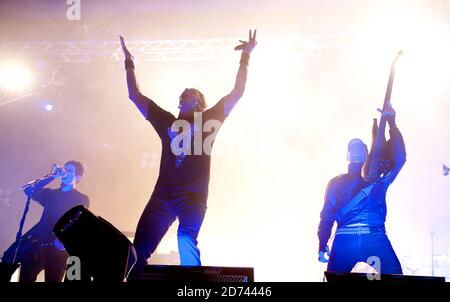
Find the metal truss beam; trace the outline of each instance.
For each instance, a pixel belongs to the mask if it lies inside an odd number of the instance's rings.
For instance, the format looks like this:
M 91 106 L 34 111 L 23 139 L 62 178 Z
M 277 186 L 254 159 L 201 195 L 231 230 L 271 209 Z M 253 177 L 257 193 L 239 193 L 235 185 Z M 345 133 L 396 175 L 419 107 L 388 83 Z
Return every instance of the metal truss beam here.
M 239 43 L 237 39 L 204 39 L 202 40 L 174 40 L 144 41 L 127 41 L 127 45 L 137 61 L 193 61 L 226 59 L 234 55 L 233 48 Z M 120 60 L 122 53 L 119 41 L 49 41 L 45 42 L 0 43 L 0 53 L 13 53 L 17 55 L 38 57 L 53 62 L 87 62 L 97 59 L 109 59 Z M 293 53 L 312 54 L 322 53 L 322 51 L 345 47 L 349 47 L 352 41 L 352 36 L 345 34 L 334 34 L 332 35 L 317 35 L 261 38 L 258 43 L 264 46 L 281 48 Z

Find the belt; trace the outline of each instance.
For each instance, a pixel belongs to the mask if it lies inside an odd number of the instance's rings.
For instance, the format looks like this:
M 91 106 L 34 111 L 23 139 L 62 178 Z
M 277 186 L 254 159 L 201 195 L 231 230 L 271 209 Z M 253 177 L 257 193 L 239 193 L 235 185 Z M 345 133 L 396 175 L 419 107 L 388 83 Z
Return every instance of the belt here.
M 355 235 L 363 235 L 375 233 L 381 233 L 379 232 L 385 233 L 385 229 L 384 226 L 359 226 L 357 227 L 343 227 L 336 230 L 336 235 L 344 234 Z

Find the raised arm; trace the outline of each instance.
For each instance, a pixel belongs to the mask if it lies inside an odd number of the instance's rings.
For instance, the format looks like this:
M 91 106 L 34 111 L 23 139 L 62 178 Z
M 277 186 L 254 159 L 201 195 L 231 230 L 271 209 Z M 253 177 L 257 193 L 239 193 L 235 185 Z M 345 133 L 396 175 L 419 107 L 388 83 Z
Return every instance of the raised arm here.
M 51 173 L 47 175 L 40 179 L 36 182 L 31 183 L 23 187 L 23 190 L 26 195 L 41 204 L 44 202 L 44 195 L 43 188 L 49 184 L 53 181 L 64 176 L 64 172 L 63 169 L 56 166 L 53 166 Z
M 397 126 L 395 121 L 396 113 L 392 107 L 390 103 L 389 104 L 388 109 L 383 113 L 386 117 L 389 127 L 390 138 L 387 144 L 390 160 L 394 161 L 391 165 L 390 173 L 389 173 L 384 177 L 384 181 L 387 186 L 391 184 L 397 176 L 402 168 L 406 161 L 406 150 L 404 141 L 401 133 Z
M 125 64 L 127 84 L 129 97 L 133 102 L 139 110 L 143 116 L 147 119 L 148 117 L 148 109 L 149 103 L 148 98 L 142 95 L 139 89 L 135 74 L 134 69 L 133 57 L 125 45 L 124 38 L 120 35 L 120 41 L 122 49 L 124 53 L 125 59 Z
M 124 40 L 122 36 L 120 36 L 120 40 L 122 48 L 124 53 L 125 59 L 125 64 L 127 83 L 129 97 L 142 114 L 153 126 L 159 135 L 161 136 L 165 130 L 166 122 L 173 119 L 173 115 L 159 107 L 154 101 L 148 98 L 142 94 L 140 90 L 135 76 L 133 58 L 126 46 Z
M 252 30 L 249 30 L 249 41 L 244 41 L 240 40 L 241 44 L 235 47 L 235 50 L 242 50 L 239 69 L 238 70 L 234 87 L 230 94 L 229 94 L 223 98 L 224 102 L 224 110 L 225 116 L 229 116 L 228 115 L 241 97 L 243 96 L 245 89 L 247 79 L 248 67 L 250 56 L 251 53 L 257 44 L 256 39 L 256 29 L 252 35 Z
M 39 195 L 39 191 L 49 184 L 55 179 L 55 175 L 48 175 L 43 178 L 37 181 L 34 186 L 30 184 L 31 185 L 26 185 L 23 189 L 24 193 L 29 197 L 31 197 L 36 200 L 36 198 L 35 197 Z

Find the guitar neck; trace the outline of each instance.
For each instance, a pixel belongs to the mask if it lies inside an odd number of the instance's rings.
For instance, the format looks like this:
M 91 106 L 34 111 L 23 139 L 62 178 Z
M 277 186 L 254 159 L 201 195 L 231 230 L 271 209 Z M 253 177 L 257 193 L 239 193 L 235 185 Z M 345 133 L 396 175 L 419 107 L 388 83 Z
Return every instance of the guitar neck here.
M 376 181 L 379 177 L 379 164 L 381 157 L 382 149 L 384 141 L 384 136 L 386 125 L 386 119 L 382 114 L 374 143 L 371 150 L 370 166 L 367 177 L 370 182 Z M 383 106 L 383 112 L 386 110 L 391 99 L 392 90 L 394 81 L 395 73 L 395 65 L 397 60 L 403 52 L 401 50 L 395 59 L 392 64 L 385 96 Z
M 390 103 L 392 91 L 394 81 L 395 73 L 395 60 L 392 64 L 390 72 L 390 74 L 387 87 L 383 105 L 383 111 L 387 108 L 389 101 Z
M 386 120 L 382 117 L 380 121 L 380 122 L 375 140 L 371 150 L 371 154 L 369 170 L 367 178 L 368 178 L 369 182 L 373 182 L 377 180 L 379 176 L 379 164 L 381 157 L 383 144 L 384 140 L 384 136 L 386 124 Z

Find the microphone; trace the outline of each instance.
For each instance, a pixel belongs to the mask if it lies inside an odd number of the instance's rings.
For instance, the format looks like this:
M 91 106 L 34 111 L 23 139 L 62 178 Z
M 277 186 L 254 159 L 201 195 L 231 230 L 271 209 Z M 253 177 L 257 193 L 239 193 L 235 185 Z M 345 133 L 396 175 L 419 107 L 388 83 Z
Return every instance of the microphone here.
M 31 181 L 26 184 L 21 186 L 21 189 L 22 191 L 29 187 L 34 185 L 37 181 L 38 180 L 35 180 Z
M 50 175 L 57 176 L 55 175 L 60 175 L 61 177 L 65 177 L 67 173 L 65 172 L 64 168 L 59 166 L 60 165 L 54 164 L 53 163 L 52 168 L 50 174 Z
M 51 170 L 49 174 L 51 175 L 55 175 L 56 174 L 60 171 L 62 170 L 62 168 L 56 164 L 53 164 Z

